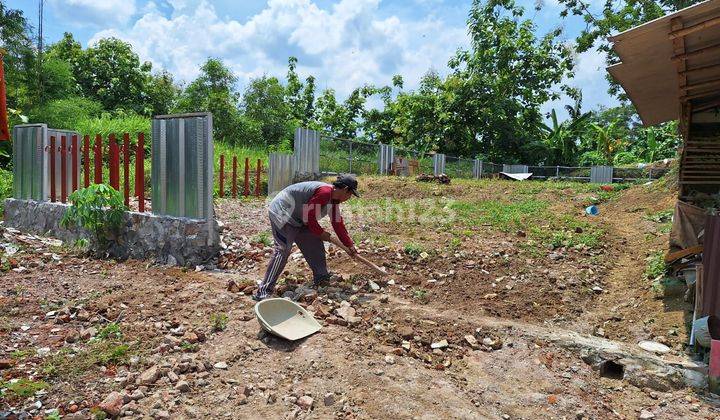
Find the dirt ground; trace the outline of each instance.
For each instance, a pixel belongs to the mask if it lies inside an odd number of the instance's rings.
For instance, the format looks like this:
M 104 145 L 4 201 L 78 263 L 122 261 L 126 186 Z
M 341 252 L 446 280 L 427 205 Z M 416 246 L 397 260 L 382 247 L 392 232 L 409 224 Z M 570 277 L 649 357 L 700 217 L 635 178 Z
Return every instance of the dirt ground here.
M 584 217 L 582 211 L 595 192 L 584 186 L 496 181 L 454 182 L 448 186 L 418 184 L 411 180 L 362 178 L 362 200 L 463 200 L 470 204 L 521 197 L 544 201 L 576 233 L 602 228 L 601 242 L 593 246 L 550 246 L 534 240 L 559 227 L 556 223 L 523 218 L 510 229 L 472 217 L 441 225 L 346 215 L 346 222 L 362 253 L 390 272 L 384 279 L 373 275 L 335 249 L 329 249 L 328 264 L 341 277 L 326 288 L 309 289 L 311 274 L 298 252 L 292 254 L 277 291 L 300 301 L 324 324 L 319 333 L 293 344 L 262 333 L 252 313 L 253 302 L 247 295 L 262 275 L 271 252 L 264 201 L 223 199 L 216 202 L 216 212 L 225 225 L 223 254 L 218 262 L 194 269 L 171 268 L 140 261 L 119 262 L 91 259 L 56 241 L 0 228 L 6 254 L 0 291 L 0 418 L 395 418 L 627 418 L 719 418 L 720 400 L 703 390 L 686 387 L 672 375 L 655 375 L 637 367 L 693 366 L 685 352 L 686 331 L 683 299 L 657 299 L 644 273 L 647 256 L 667 244 L 667 234 L 647 215 L 672 208 L 673 192 L 641 185 L 606 197 L 599 203 L 600 217 Z M 638 348 L 639 340 L 664 341 L 673 351 L 658 357 Z M 598 361 L 613 352 L 626 371 L 618 377 L 599 368 Z

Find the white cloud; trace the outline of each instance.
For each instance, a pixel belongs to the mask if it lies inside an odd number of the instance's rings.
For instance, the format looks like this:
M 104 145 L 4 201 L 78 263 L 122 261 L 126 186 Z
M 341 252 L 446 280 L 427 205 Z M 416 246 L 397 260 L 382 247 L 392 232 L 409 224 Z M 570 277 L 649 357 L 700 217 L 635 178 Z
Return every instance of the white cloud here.
M 50 0 L 49 4 L 58 16 L 68 19 L 73 22 L 85 26 L 98 26 L 100 23 L 105 24 L 115 24 L 124 25 L 136 13 L 137 9 L 135 0 Z
M 464 21 L 449 24 L 437 18 L 401 19 L 396 16 L 380 16 L 378 0 L 343 0 L 329 8 L 322 8 L 310 0 L 270 0 L 262 11 L 242 22 L 231 18 L 220 18 L 208 1 L 170 0 L 174 10 L 169 17 L 150 7 L 128 30 L 108 29 L 95 33 L 90 42 L 112 35 L 132 43 L 143 60 L 150 60 L 157 67 L 166 68 L 182 80 L 188 81 L 196 77 L 203 62 L 209 56 L 222 58 L 238 75 L 243 86 L 250 78 L 265 74 L 284 77 L 288 55 L 298 56 L 300 75 L 314 74 L 317 78 L 319 88 L 334 87 L 340 95 L 346 95 L 354 88 L 366 83 L 389 84 L 393 74 L 402 74 L 408 87 L 415 86 L 420 77 L 431 67 L 443 71 L 448 60 L 459 46 L 468 45 Z

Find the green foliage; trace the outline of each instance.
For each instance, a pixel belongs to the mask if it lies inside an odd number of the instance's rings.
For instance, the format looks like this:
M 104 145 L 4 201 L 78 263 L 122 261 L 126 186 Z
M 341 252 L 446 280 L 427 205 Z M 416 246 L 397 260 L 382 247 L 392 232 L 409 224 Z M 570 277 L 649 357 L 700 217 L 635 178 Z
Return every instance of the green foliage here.
M 403 249 L 406 254 L 413 258 L 419 258 L 422 253 L 425 252 L 423 247 L 419 244 L 415 243 L 409 243 L 405 245 Z
M 47 383 L 43 381 L 35 381 L 25 378 L 21 378 L 14 382 L 10 381 L 6 382 L 0 380 L 0 396 L 5 396 L 9 398 L 13 397 L 20 398 L 26 398 L 34 396 L 38 392 L 49 387 Z
M 211 325 L 212 330 L 216 332 L 224 331 L 226 329 L 228 321 L 228 316 L 224 313 L 217 313 L 211 315 L 210 319 Z
M 4 169 L 0 169 L 0 214 L 2 214 L 4 210 L 4 200 L 12 196 L 13 192 L 13 177 L 12 172 Z
M 265 145 L 277 145 L 290 141 L 294 127 L 291 121 L 290 107 L 285 98 L 286 91 L 278 79 L 274 77 L 264 76 L 251 80 L 243 95 L 244 115 L 258 124 Z
M 100 329 L 95 338 L 99 340 L 114 339 L 118 339 L 122 338 L 122 333 L 118 324 L 114 322 L 112 322 Z
M 273 244 L 273 240 L 271 235 L 266 231 L 263 231 L 258 234 L 255 239 L 257 243 L 258 242 L 266 246 L 270 246 Z
M 667 270 L 667 266 L 664 260 L 664 251 L 656 251 L 649 256 L 646 260 L 647 264 L 646 263 L 645 275 L 647 279 L 654 279 L 659 277 L 665 274 Z
M 90 99 L 79 97 L 70 97 L 68 98 L 52 100 L 39 107 L 32 109 L 29 113 L 30 122 L 40 123 L 44 123 L 53 128 L 62 129 L 76 129 L 80 123 L 89 119 L 99 117 L 102 112 L 102 104 L 96 101 Z
M 87 134 L 91 136 L 91 140 L 97 134 L 101 134 L 105 140 L 109 135 L 114 133 L 119 138 L 125 132 L 130 133 L 130 138 L 133 145 L 137 140 L 137 133 L 145 133 L 145 143 L 149 148 L 151 141 L 151 122 L 150 118 L 138 115 L 134 113 L 126 113 L 121 111 L 114 114 L 104 113 L 98 116 L 78 119 L 76 123 L 71 128 L 82 134 Z
M 110 186 L 103 184 L 93 184 L 88 187 L 80 189 L 72 193 L 69 197 L 72 204 L 65 213 L 61 221 L 61 226 L 79 226 L 93 233 L 101 248 L 107 245 L 107 236 L 113 234 L 121 226 L 123 214 L 127 209 L 124 204 L 122 194 Z

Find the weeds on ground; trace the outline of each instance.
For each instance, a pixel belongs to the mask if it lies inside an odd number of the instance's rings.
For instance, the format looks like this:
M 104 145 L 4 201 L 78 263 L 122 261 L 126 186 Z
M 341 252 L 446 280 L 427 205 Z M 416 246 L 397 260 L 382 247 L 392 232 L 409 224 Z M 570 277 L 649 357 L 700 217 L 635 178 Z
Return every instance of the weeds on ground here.
M 11 399 L 23 399 L 34 396 L 38 392 L 50 386 L 45 381 L 35 381 L 21 377 L 19 380 L 5 382 L 0 379 L 0 397 Z
M 225 330 L 227 326 L 228 320 L 228 316 L 224 313 L 218 313 L 216 314 L 212 314 L 210 318 L 211 325 L 212 331 L 219 332 Z
M 413 293 L 413 298 L 417 300 L 422 303 L 426 303 L 429 301 L 428 292 L 427 290 L 423 289 L 416 289 Z
M 135 348 L 115 340 L 107 340 L 91 342 L 86 349 L 77 352 L 67 348 L 61 350 L 57 353 L 46 360 L 42 367 L 42 371 L 46 376 L 53 377 L 74 377 L 79 376 L 90 370 L 95 366 L 124 365 L 128 364 L 130 357 L 136 353 Z
M 18 360 L 21 360 L 29 356 L 30 356 L 34 355 L 35 351 L 31 349 L 26 349 L 24 350 L 16 350 L 11 353 L 11 358 Z
M 654 251 L 646 260 L 647 262 L 645 271 L 645 275 L 647 279 L 654 279 L 666 274 L 667 266 L 664 260 L 664 251 Z
M 658 224 L 658 232 L 662 234 L 666 234 L 671 232 L 672 226 L 672 221 L 674 214 L 674 209 L 668 209 L 655 213 L 647 214 L 644 219 Z
M 404 252 L 408 255 L 413 258 L 419 258 L 422 253 L 426 251 L 424 249 L 420 244 L 414 243 L 407 243 L 404 247 Z
M 101 328 L 95 337 L 96 340 L 119 339 L 123 338 L 122 337 L 122 333 L 119 324 L 115 323 L 116 322 L 112 322 Z
M 273 241 L 272 237 L 270 233 L 266 231 L 265 231 L 258 233 L 255 238 L 255 242 L 261 243 L 262 244 L 267 247 L 272 245 Z

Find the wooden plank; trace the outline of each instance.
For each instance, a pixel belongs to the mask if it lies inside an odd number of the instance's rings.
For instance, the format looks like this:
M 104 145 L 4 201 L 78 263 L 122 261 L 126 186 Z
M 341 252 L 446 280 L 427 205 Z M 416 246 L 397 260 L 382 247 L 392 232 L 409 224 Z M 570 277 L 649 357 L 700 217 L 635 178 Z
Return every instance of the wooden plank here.
M 704 55 L 708 53 L 713 52 L 720 50 L 720 43 L 716 44 L 701 48 L 697 50 L 674 55 L 671 60 L 676 62 L 681 61 L 687 60 L 687 59 Z
M 703 249 L 703 245 L 698 245 L 683 250 L 667 254 L 664 259 L 666 263 L 671 263 L 673 262 L 689 256 L 696 255 L 702 253 Z
M 719 17 L 715 17 L 691 26 L 676 30 L 674 30 L 667 35 L 672 40 L 686 36 L 686 35 L 694 33 L 720 24 L 720 15 Z
M 710 87 L 720 86 L 720 79 L 713 79 L 715 80 L 710 80 L 694 84 L 688 85 L 681 87 L 681 90 L 685 90 L 685 91 L 705 88 Z
M 682 101 L 687 101 L 695 99 L 706 98 L 711 97 L 720 96 L 720 91 L 716 90 L 701 92 L 693 94 L 688 94 L 680 97 L 681 102 Z
M 704 71 L 720 68 L 720 64 L 711 64 L 703 66 L 702 66 L 685 70 L 680 73 L 681 75 L 686 76 L 690 74 L 699 73 L 700 73 Z

